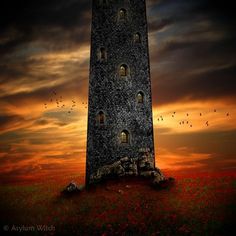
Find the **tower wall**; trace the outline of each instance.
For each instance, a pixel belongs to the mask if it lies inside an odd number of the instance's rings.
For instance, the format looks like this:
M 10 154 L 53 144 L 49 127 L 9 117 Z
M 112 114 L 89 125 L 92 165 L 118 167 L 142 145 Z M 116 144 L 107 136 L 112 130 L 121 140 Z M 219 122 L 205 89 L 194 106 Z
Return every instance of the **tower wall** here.
M 89 100 L 87 146 L 86 175 L 86 182 L 90 184 L 90 177 L 100 168 L 106 165 L 109 165 L 125 157 L 132 158 L 138 158 L 142 152 L 147 151 L 151 154 L 153 164 L 154 166 L 154 152 L 153 129 L 152 110 L 151 87 L 149 58 L 148 47 L 148 37 L 145 0 L 112 0 L 94 0 L 92 10 L 91 47 L 89 90 Z M 121 138 L 121 131 L 128 131 L 128 143 L 122 143 Z M 126 76 L 121 76 L 121 65 L 127 66 L 126 71 Z M 100 112 L 104 114 L 104 120 L 100 125 L 98 118 Z M 138 102 L 138 95 L 140 92 L 143 96 L 143 102 Z

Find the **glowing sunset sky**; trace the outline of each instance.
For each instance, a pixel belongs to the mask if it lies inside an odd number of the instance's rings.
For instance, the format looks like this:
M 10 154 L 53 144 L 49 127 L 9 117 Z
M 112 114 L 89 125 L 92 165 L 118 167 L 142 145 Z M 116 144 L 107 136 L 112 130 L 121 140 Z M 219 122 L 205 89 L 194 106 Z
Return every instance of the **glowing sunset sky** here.
M 84 174 L 86 146 L 88 84 L 90 45 L 91 1 L 85 0 L 16 1 L 4 0 L 0 9 L 0 174 L 1 180 L 49 176 L 66 173 L 79 173 Z M 147 0 L 147 8 L 149 27 L 149 40 L 155 137 L 155 148 L 157 165 L 161 168 L 173 169 L 198 167 L 223 169 L 228 168 L 236 168 L 236 104 L 236 35 L 234 27 L 236 23 L 232 3 L 225 4 L 221 1 L 199 0 Z M 73 104 L 72 99 L 77 103 L 71 110 Z M 58 99 L 59 107 L 57 107 L 56 99 Z

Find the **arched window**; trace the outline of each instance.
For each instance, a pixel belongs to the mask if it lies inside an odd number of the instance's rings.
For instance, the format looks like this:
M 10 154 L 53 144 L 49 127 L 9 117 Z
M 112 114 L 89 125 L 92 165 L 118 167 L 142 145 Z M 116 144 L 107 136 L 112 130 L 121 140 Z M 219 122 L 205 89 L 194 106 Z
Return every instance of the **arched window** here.
M 119 72 L 120 76 L 127 76 L 128 74 L 128 66 L 124 64 L 122 64 L 119 69 Z
M 120 140 L 121 138 L 121 143 L 129 143 L 129 138 L 130 140 L 129 136 L 129 132 L 125 130 L 124 129 L 121 133 Z
M 97 52 L 97 59 L 100 61 L 106 61 L 107 59 L 107 52 L 105 47 L 102 47 L 98 49 Z
M 137 97 L 137 102 L 139 103 L 143 103 L 144 101 L 144 96 L 143 92 L 138 92 Z
M 140 33 L 135 33 L 134 36 L 134 43 L 141 43 L 141 37 Z
M 126 10 L 124 9 L 120 9 L 119 12 L 119 20 L 125 20 L 126 18 Z
M 104 112 L 100 111 L 97 116 L 97 120 L 99 124 L 100 125 L 104 125 L 105 123 L 105 116 Z
M 105 60 L 106 58 L 106 50 L 103 46 L 101 49 L 100 47 L 100 58 L 101 60 Z

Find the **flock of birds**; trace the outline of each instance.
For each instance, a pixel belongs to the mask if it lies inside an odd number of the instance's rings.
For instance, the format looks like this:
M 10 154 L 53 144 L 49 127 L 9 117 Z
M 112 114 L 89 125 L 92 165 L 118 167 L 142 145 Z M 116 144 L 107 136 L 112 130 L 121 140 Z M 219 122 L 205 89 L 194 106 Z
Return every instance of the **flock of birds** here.
M 51 96 L 52 95 L 49 100 L 50 103 L 55 103 L 57 108 L 68 108 L 68 109 L 67 113 L 69 114 L 73 112 L 73 111 L 77 105 L 76 101 L 75 100 L 71 100 L 71 104 L 68 106 L 70 107 L 66 106 L 66 105 L 64 101 L 63 102 L 63 97 L 58 95 L 56 91 L 52 91 L 52 92 Z M 83 108 L 87 108 L 87 102 L 83 102 L 81 104 L 85 107 Z M 48 107 L 49 103 L 44 103 L 44 108 L 47 109 L 48 109 Z
M 54 103 L 55 102 L 57 108 L 67 108 L 63 100 L 63 97 L 58 95 L 56 91 L 52 91 L 52 95 L 49 100 L 50 103 Z M 190 114 L 186 112 L 186 116 L 188 119 L 186 119 L 179 121 L 179 125 L 186 125 L 190 127 L 191 129 L 193 126 L 193 125 L 189 118 Z M 75 100 L 71 100 L 71 103 L 68 110 L 67 111 L 68 114 L 72 113 L 75 108 L 77 105 L 76 101 Z M 161 114 L 157 119 L 158 122 L 163 122 L 164 120 L 164 118 Z M 88 105 L 87 102 L 83 102 L 81 103 L 85 109 L 86 107 L 87 109 Z M 171 117 L 174 118 L 175 118 L 176 113 L 175 111 L 171 113 Z M 48 109 L 48 103 L 44 103 L 44 108 L 47 109 Z M 209 126 L 209 120 L 205 121 L 205 126 Z M 229 111 L 227 114 L 226 112 L 226 117 L 229 117 L 230 115 Z M 202 117 L 203 115 L 202 111 L 201 113 L 200 111 L 199 116 Z M 215 108 L 213 112 L 216 113 L 217 111 Z
M 193 126 L 193 125 L 191 121 L 190 122 L 189 118 L 190 114 L 188 113 L 186 113 L 186 116 L 188 119 L 185 119 L 177 122 L 179 122 L 179 125 L 186 125 L 190 127 L 191 129 Z M 163 122 L 164 120 L 163 116 L 161 114 L 157 119 L 158 122 Z M 172 112 L 171 115 L 172 118 L 175 118 L 176 112 Z M 205 126 L 207 126 L 208 128 L 209 124 L 209 121 L 207 121 L 209 120 L 205 121 Z M 230 116 L 230 115 L 229 111 L 228 113 L 225 114 L 227 118 L 228 117 Z M 200 118 L 201 116 L 202 118 L 203 114 L 201 111 L 199 114 Z M 217 113 L 217 111 L 215 108 L 213 112 L 216 113 Z

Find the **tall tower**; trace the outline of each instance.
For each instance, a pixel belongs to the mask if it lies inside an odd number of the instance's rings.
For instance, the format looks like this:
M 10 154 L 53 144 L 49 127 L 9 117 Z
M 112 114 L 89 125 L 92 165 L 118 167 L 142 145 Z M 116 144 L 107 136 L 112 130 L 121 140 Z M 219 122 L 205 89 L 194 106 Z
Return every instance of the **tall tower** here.
M 92 15 L 91 42 L 90 74 L 89 83 L 89 102 L 87 144 L 86 177 L 86 184 L 92 183 L 95 179 L 114 172 L 114 164 L 117 167 L 115 171 L 120 175 L 131 174 L 139 175 L 139 169 L 135 167 L 128 169 L 119 165 L 123 161 L 130 161 L 130 164 L 138 163 L 139 158 L 146 156 L 146 165 L 153 169 L 155 168 L 153 129 L 151 87 L 149 58 L 148 41 L 148 35 L 145 0 L 93 0 Z

